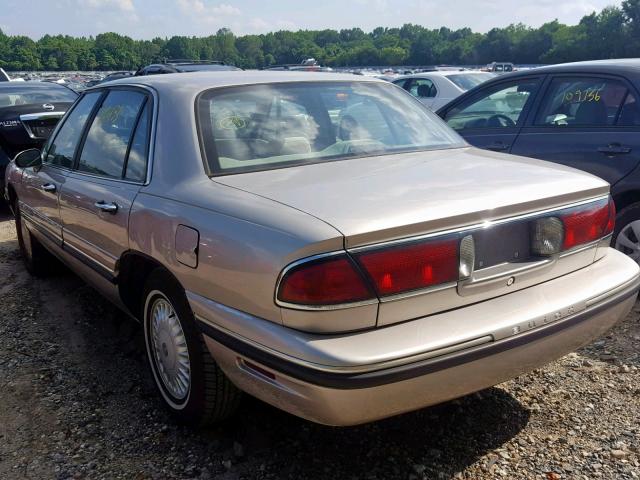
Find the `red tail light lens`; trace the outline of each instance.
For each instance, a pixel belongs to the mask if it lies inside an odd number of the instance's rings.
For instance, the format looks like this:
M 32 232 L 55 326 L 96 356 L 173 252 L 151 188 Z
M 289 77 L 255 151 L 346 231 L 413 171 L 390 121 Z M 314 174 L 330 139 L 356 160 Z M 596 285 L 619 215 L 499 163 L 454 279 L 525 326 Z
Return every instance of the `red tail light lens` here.
M 316 306 L 321 305 L 344 304 L 375 298 L 352 262 L 346 254 L 300 264 L 287 271 L 280 282 L 277 299 L 282 302 L 300 305 Z
M 440 284 L 458 280 L 458 238 L 419 243 L 365 252 L 356 255 L 357 260 L 370 277 L 378 294 L 382 296 L 394 294 L 401 292 L 420 289 Z
M 580 245 L 595 241 L 613 232 L 615 221 L 615 205 L 610 197 L 608 201 L 603 201 L 584 207 L 579 207 L 559 216 L 564 226 L 564 233 L 563 250 L 567 250 Z

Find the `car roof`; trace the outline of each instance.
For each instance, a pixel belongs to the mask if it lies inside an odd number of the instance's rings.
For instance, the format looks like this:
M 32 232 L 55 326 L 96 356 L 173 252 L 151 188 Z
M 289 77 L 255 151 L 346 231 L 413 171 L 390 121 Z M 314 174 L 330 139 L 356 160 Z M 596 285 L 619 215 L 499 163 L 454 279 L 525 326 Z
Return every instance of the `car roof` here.
M 129 77 L 104 83 L 86 90 L 114 85 L 139 85 L 151 87 L 160 92 L 164 90 L 174 90 L 177 85 L 183 91 L 197 92 L 213 88 L 247 85 L 287 83 L 292 82 L 310 82 L 335 81 L 389 83 L 372 77 L 365 77 L 352 74 L 343 74 L 320 72 L 271 71 L 240 71 L 195 72 Z
M 0 89 L 9 89 L 13 88 L 22 90 L 31 88 L 35 89 L 52 88 L 63 88 L 67 90 L 71 90 L 69 88 L 63 85 L 51 82 L 31 81 L 23 82 L 19 82 L 14 81 L 10 82 L 0 82 Z
M 506 74 L 499 77 L 501 79 L 510 78 L 514 78 L 519 76 L 541 74 L 562 73 L 570 73 L 593 72 L 627 74 L 636 74 L 640 73 L 640 58 L 631 58 L 627 59 L 620 59 L 598 60 L 576 62 L 560 64 L 538 67 Z
M 479 70 L 437 70 L 435 71 L 428 71 L 398 76 L 392 80 L 395 81 L 401 79 L 414 78 L 418 78 L 428 76 L 437 76 L 446 77 L 454 75 L 467 74 L 474 74 L 481 73 L 492 74 L 492 72 L 487 72 Z

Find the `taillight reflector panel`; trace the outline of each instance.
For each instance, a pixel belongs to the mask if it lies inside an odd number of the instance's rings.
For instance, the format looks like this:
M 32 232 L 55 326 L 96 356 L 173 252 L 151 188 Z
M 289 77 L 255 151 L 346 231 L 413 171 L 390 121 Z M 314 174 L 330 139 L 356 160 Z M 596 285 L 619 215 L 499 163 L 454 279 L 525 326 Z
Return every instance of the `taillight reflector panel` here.
M 383 296 L 414 290 L 422 289 L 458 280 L 459 272 L 458 247 L 459 241 L 458 236 L 447 239 L 429 241 L 360 252 L 355 254 L 355 258 L 369 276 L 378 295 Z
M 615 225 L 615 205 L 610 197 L 608 201 L 604 200 L 586 206 L 576 207 L 567 211 L 563 211 L 559 217 L 564 225 L 564 237 L 562 249 L 568 250 L 577 246 L 592 242 L 600 239 L 612 233 Z
M 277 297 L 280 302 L 298 305 L 314 306 L 344 304 L 358 302 L 376 298 L 367 285 L 350 258 L 345 254 L 331 256 L 295 265 L 285 272 L 280 282 Z

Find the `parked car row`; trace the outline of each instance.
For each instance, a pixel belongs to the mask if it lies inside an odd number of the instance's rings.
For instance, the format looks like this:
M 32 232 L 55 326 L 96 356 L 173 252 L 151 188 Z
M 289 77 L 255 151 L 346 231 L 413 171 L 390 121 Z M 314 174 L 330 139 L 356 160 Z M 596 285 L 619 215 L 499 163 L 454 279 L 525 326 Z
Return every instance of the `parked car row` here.
M 457 132 L 400 87 L 370 77 L 324 73 L 270 71 L 134 76 L 94 86 L 81 94 L 42 148 L 25 149 L 8 165 L 5 194 L 14 212 L 21 254 L 30 273 L 45 274 L 54 258 L 64 262 L 122 310 L 143 324 L 149 368 L 164 404 L 179 420 L 199 426 L 231 416 L 243 391 L 291 413 L 323 424 L 341 425 L 359 424 L 435 404 L 497 384 L 566 354 L 602 335 L 631 310 L 640 288 L 640 266 L 610 245 L 617 215 L 608 183 L 602 178 L 552 162 L 504 154 L 519 137 L 537 106 L 549 128 L 577 128 L 590 114 L 578 112 L 586 104 L 605 109 L 606 123 L 616 132 L 635 82 L 618 71 L 594 84 L 580 71 L 580 101 L 573 107 L 576 83 L 542 69 L 534 78 L 502 77 L 470 90 L 440 112 L 447 122 L 469 138 L 504 132 L 510 147 L 498 153 L 470 146 Z M 614 80 L 627 89 L 622 93 L 605 89 Z M 603 158 L 619 158 L 618 152 L 604 151 Z M 619 140 L 619 151 L 633 140 Z M 492 113 L 491 105 L 501 105 L 501 113 Z M 544 102 L 539 92 L 552 92 Z

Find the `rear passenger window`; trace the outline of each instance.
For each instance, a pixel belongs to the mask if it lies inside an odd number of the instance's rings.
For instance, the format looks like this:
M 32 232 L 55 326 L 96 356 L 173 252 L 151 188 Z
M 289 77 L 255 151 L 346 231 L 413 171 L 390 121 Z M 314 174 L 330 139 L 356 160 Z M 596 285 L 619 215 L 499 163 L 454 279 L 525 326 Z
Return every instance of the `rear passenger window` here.
M 541 125 L 562 127 L 571 126 L 611 126 L 615 124 L 621 112 L 621 108 L 630 93 L 625 85 L 620 81 L 613 79 L 580 77 L 582 78 L 557 78 L 552 81 L 545 99 L 536 119 L 536 124 Z M 632 114 L 626 113 L 624 121 Z M 633 109 L 630 105 L 628 113 Z M 621 115 L 619 120 L 623 120 Z
M 88 118 L 92 111 L 102 92 L 93 92 L 85 95 L 74 108 L 67 118 L 49 147 L 44 161 L 48 164 L 72 169 L 74 154 Z
M 617 125 L 624 126 L 640 126 L 640 109 L 635 96 L 630 92 L 629 92 L 622 107 L 621 112 L 618 118 Z
M 436 96 L 437 92 L 436 88 L 432 81 L 428 79 L 420 78 L 412 79 L 409 84 L 407 90 L 414 96 L 420 98 L 432 98 Z
M 118 90 L 112 90 L 107 96 L 100 107 L 87 134 L 78 165 L 78 171 L 114 178 L 122 178 L 127 150 L 135 127 L 139 112 L 146 98 L 144 94 L 136 91 Z
M 150 102 L 147 101 L 141 114 L 133 137 L 126 165 L 125 179 L 133 181 L 144 181 L 146 173 L 149 140 L 150 112 Z

